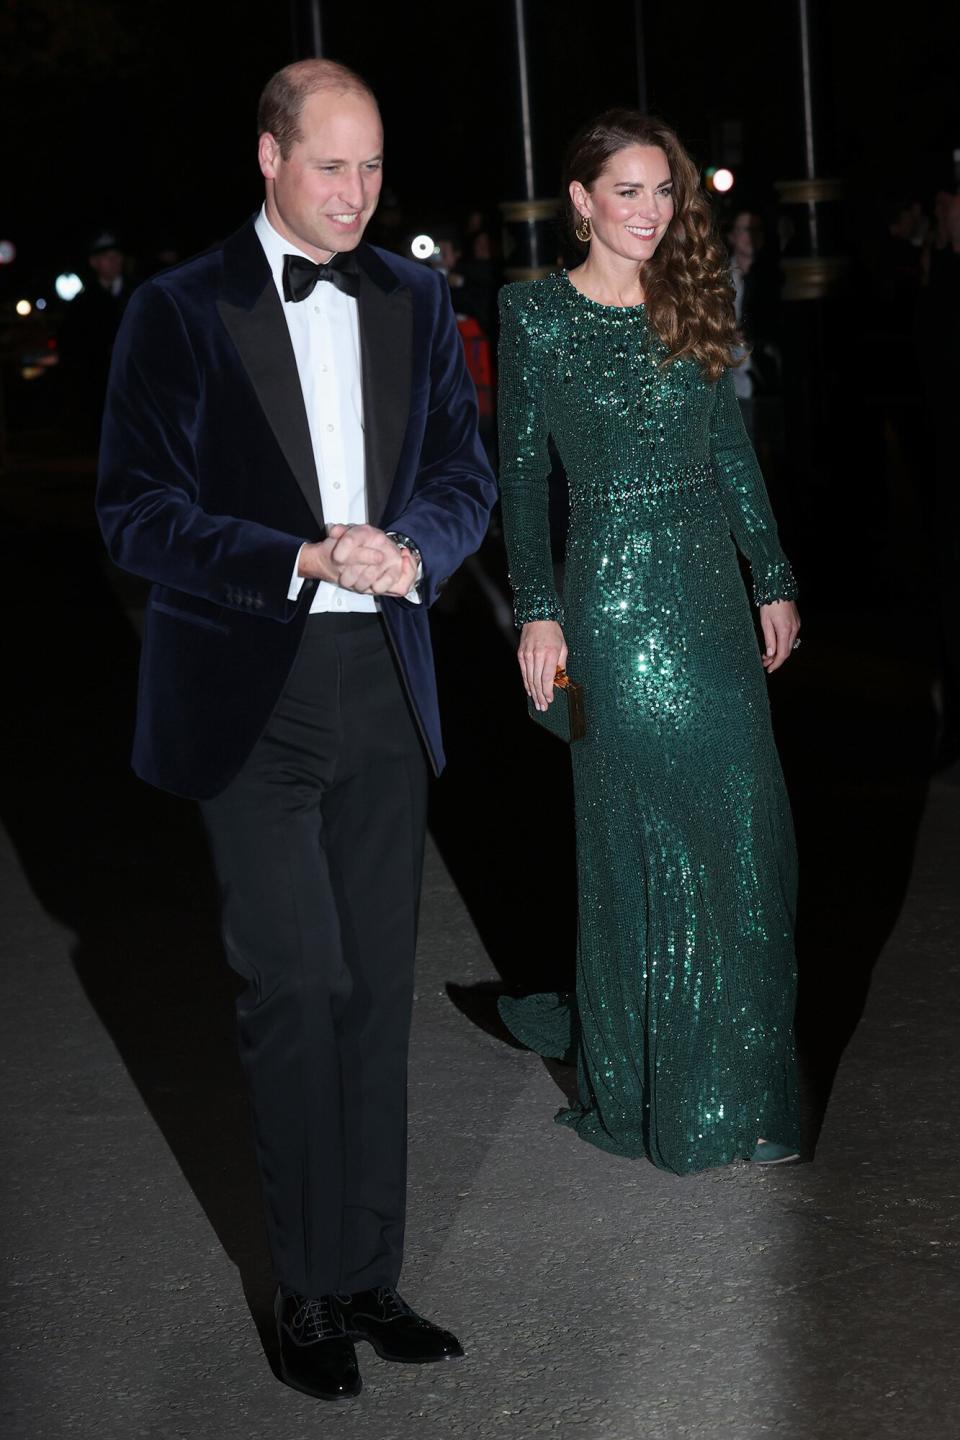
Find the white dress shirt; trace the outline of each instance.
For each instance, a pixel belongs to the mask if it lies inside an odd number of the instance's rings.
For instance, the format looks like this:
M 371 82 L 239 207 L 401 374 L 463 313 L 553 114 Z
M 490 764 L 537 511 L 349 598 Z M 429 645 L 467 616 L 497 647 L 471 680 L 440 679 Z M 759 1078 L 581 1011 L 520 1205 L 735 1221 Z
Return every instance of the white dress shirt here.
M 294 254 L 313 259 L 277 232 L 268 221 L 262 208 L 254 226 L 271 268 L 291 340 L 303 395 L 318 480 L 321 504 L 326 524 L 361 524 L 367 521 L 358 302 L 328 282 L 318 282 L 312 294 L 301 302 L 284 302 L 282 280 L 284 254 Z M 310 605 L 311 613 L 375 612 L 377 600 L 321 580 Z M 295 565 L 287 598 L 296 600 L 303 583 Z

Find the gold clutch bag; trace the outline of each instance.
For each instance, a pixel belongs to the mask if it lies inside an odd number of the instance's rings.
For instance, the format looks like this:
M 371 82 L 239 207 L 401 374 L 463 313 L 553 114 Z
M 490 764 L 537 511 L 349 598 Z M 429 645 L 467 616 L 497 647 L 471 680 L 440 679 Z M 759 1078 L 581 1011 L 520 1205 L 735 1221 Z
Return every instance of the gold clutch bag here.
M 586 722 L 583 686 L 573 681 L 562 668 L 558 668 L 554 680 L 554 699 L 545 711 L 537 711 L 532 700 L 528 698 L 528 710 L 531 717 L 556 737 L 568 743 L 573 743 L 584 738 L 586 734 Z

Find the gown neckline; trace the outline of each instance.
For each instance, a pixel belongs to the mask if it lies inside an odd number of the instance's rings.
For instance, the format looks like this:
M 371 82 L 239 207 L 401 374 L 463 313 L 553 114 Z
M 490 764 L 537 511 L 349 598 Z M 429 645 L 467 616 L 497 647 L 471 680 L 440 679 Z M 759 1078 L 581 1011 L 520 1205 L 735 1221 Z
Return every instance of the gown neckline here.
M 569 271 L 561 268 L 559 275 L 571 292 L 580 300 L 596 310 L 626 314 L 641 312 L 645 309 L 645 301 L 631 306 L 610 305 L 595 301 L 581 292 L 572 282 Z

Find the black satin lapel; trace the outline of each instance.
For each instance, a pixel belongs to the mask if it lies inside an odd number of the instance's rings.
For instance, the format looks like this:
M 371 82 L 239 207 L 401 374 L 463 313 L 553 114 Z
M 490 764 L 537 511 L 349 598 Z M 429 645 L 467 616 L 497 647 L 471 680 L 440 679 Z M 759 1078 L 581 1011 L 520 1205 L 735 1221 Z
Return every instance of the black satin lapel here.
M 252 308 L 235 305 L 225 299 L 218 300 L 218 311 L 235 345 L 280 447 L 321 531 L 325 528 L 316 469 L 302 390 L 289 334 L 275 287 L 272 282 L 267 284 Z
M 388 293 L 361 270 L 359 305 L 367 508 L 369 522 L 377 526 L 383 521 L 385 507 L 392 486 L 409 416 L 412 350 L 412 294 L 407 287 L 398 288 Z

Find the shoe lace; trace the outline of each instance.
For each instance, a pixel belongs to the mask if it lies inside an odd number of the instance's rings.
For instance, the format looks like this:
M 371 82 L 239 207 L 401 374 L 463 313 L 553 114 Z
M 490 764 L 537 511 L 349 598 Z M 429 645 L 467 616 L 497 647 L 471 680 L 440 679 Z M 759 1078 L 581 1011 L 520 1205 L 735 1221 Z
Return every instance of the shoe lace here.
M 329 1297 L 322 1297 L 317 1299 L 303 1298 L 291 1321 L 291 1329 L 299 1334 L 300 1343 L 312 1343 L 342 1334 L 342 1327 L 334 1316 Z
M 419 1318 L 409 1305 L 398 1294 L 394 1288 L 383 1286 L 377 1288 L 375 1292 L 377 1304 L 381 1306 L 384 1318 L 388 1320 L 401 1317 Z

